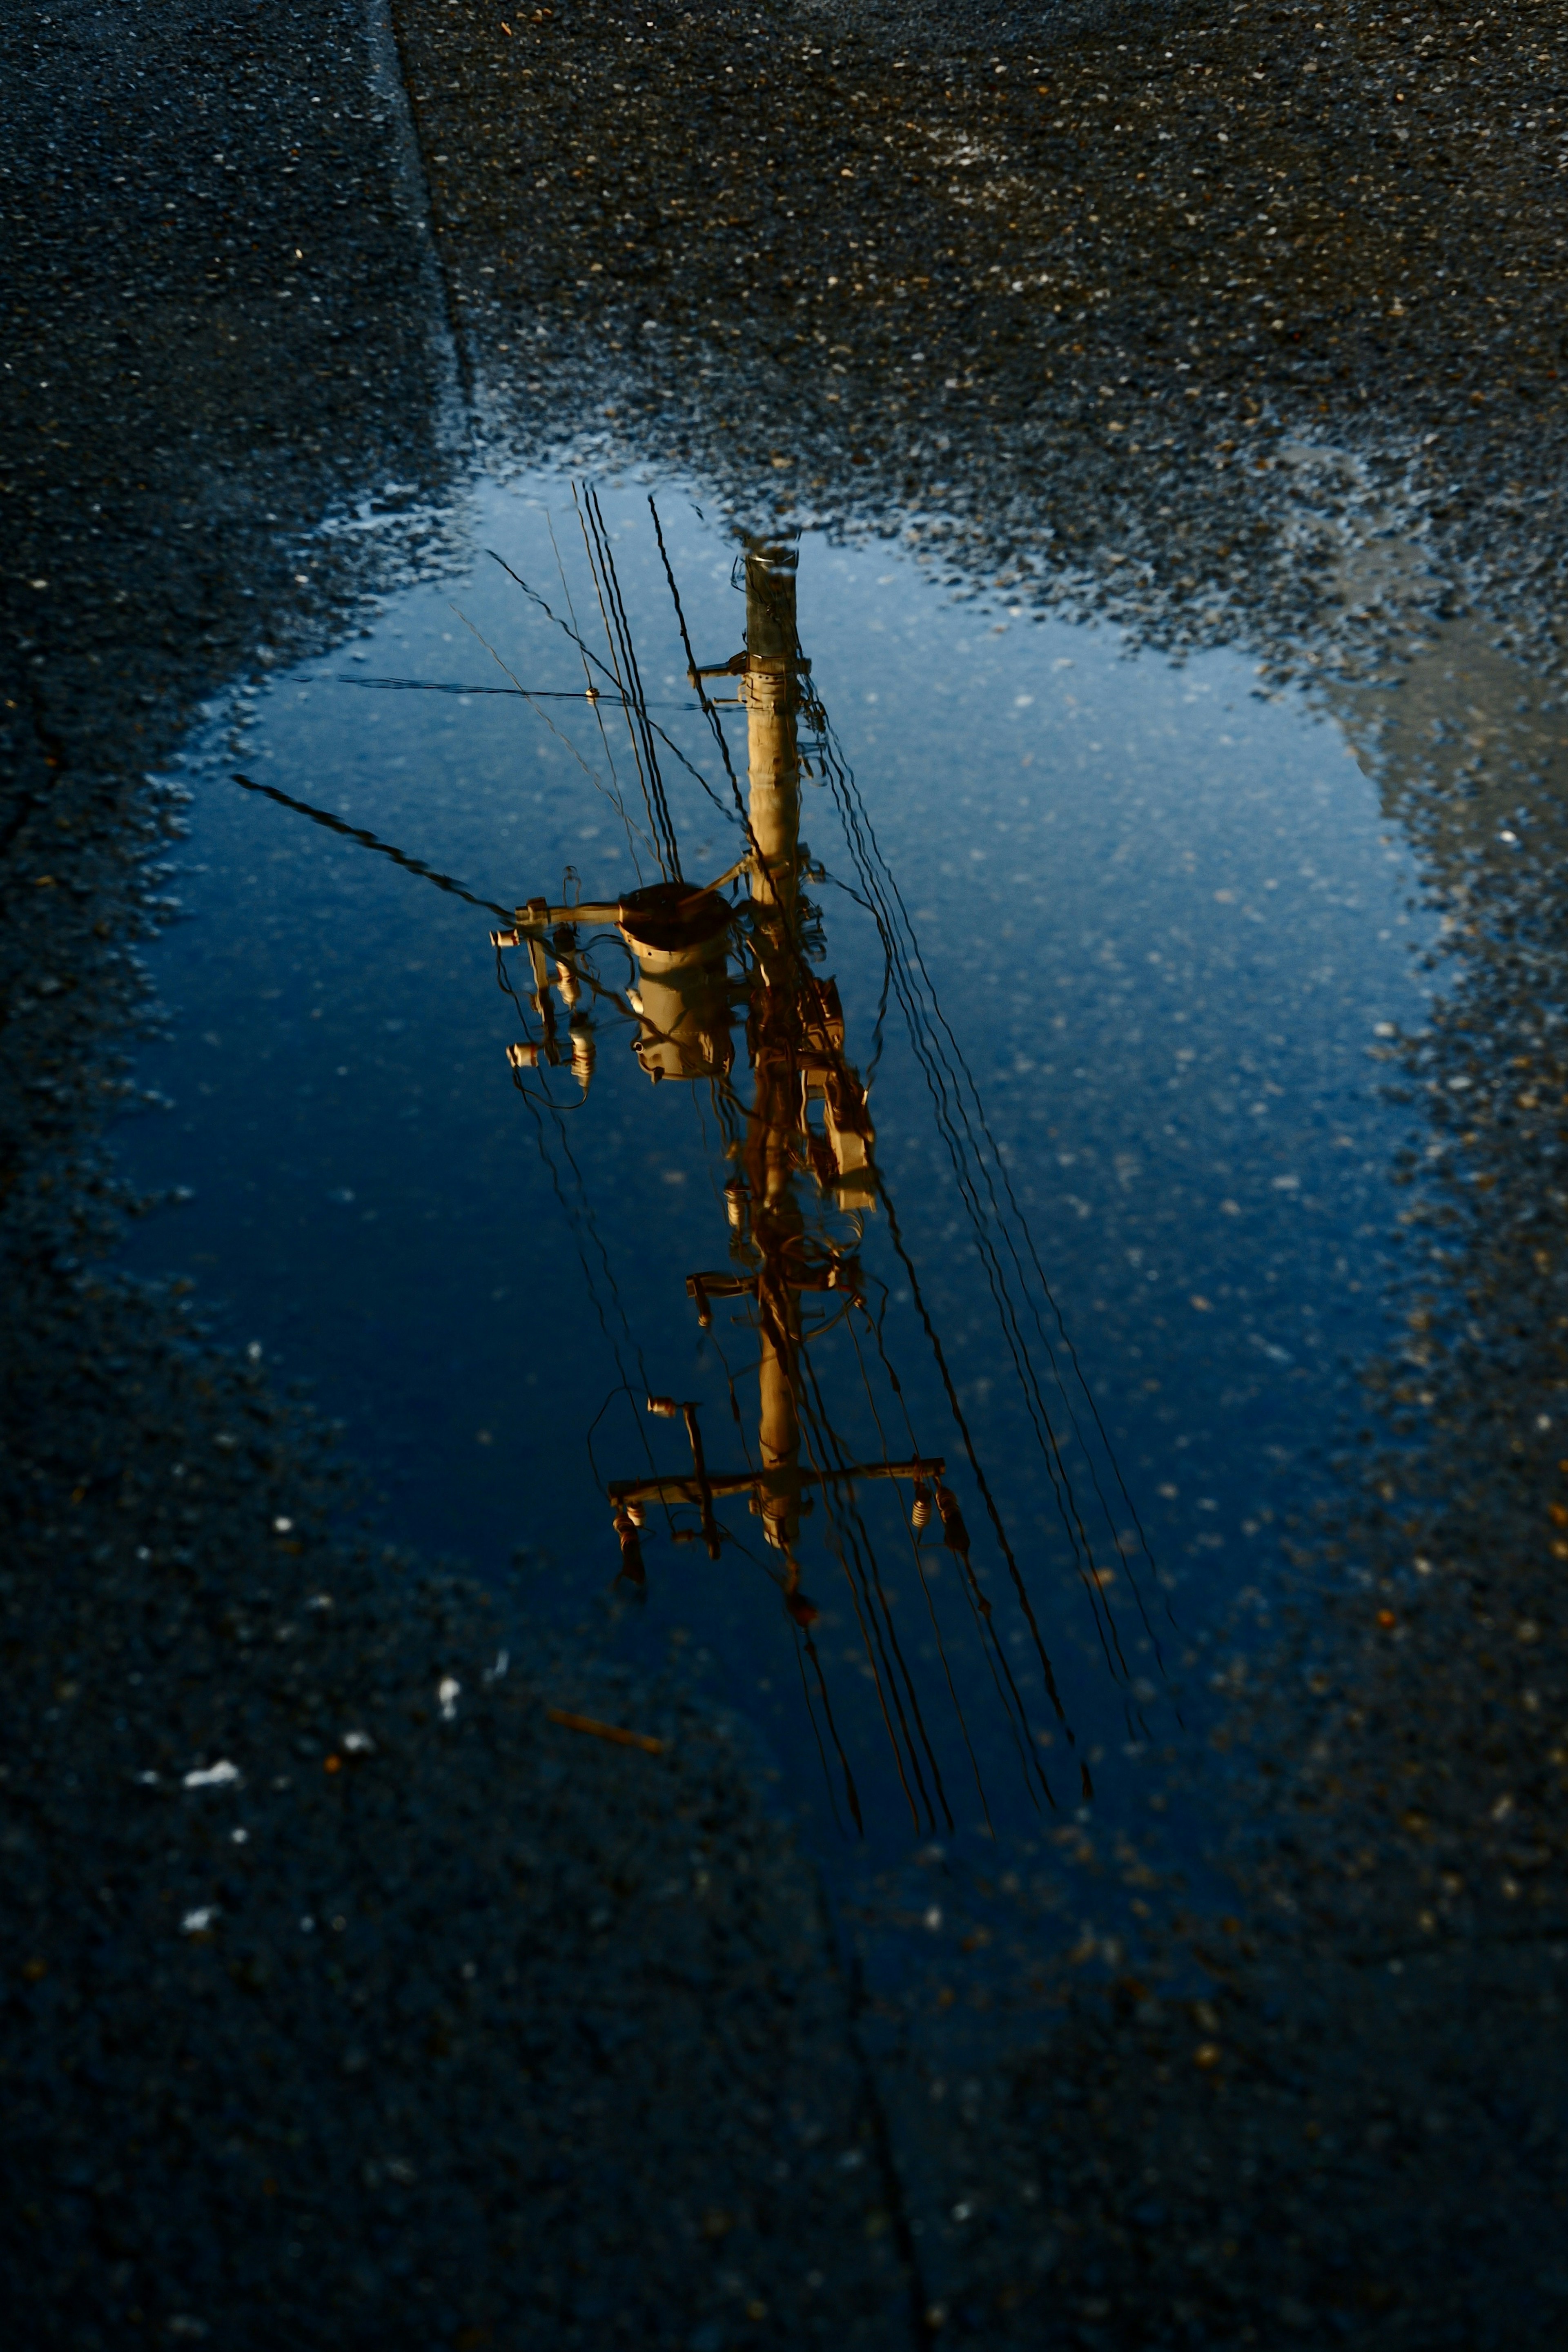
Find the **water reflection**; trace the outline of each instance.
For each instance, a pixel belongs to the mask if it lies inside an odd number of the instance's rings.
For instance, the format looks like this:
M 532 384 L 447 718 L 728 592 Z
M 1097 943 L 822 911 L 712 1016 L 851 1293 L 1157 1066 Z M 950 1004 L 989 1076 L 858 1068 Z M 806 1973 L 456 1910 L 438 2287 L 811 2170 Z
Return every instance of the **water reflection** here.
M 1341 1411 L 1334 1353 L 1372 1340 L 1384 1267 L 1378 1192 L 1405 1119 L 1379 1102 L 1367 1045 L 1411 1004 L 1399 867 L 1359 772 L 1302 707 L 1252 700 L 1240 663 L 1131 664 L 1094 634 L 947 609 L 896 555 L 717 535 L 668 494 L 583 498 L 550 478 L 487 508 L 484 531 L 508 564 L 403 600 L 323 667 L 275 680 L 203 800 L 185 924 L 159 950 L 165 983 L 200 1013 L 149 1072 L 181 1097 L 176 1115 L 134 1139 L 140 1181 L 195 1188 L 176 1249 L 244 1315 L 244 1335 L 323 1372 L 323 1398 L 394 1492 L 386 1527 L 496 1572 L 521 1554 L 534 1610 L 577 1622 L 625 1564 L 615 1640 L 646 1660 L 688 1626 L 712 1649 L 724 1696 L 759 1724 L 805 1813 L 901 1847 L 911 1821 L 1037 1835 L 1040 1808 L 1110 1787 L 1121 1817 L 1212 1677 L 1204 1649 L 1237 1592 L 1268 1601 L 1279 1512 L 1310 1495 L 1302 1453 Z M 493 928 L 506 996 L 477 944 Z
M 824 1660 L 811 1632 L 823 1612 L 803 1587 L 803 1522 L 820 1518 L 816 1550 L 843 1579 L 900 1787 L 916 1827 L 954 1826 L 937 1746 L 900 1627 L 902 1601 L 884 1531 L 925 1604 L 945 1687 L 984 1807 L 984 1789 L 956 1685 L 932 1581 L 943 1550 L 952 1561 L 1028 1783 L 1055 1802 L 1035 1719 L 1014 1671 L 943 1454 L 921 1450 L 858 1251 L 865 1218 L 882 1204 L 916 1297 L 920 1286 L 875 1149 L 868 1087 L 848 1057 L 837 982 L 812 968 L 827 954 L 822 908 L 806 887 L 826 878 L 801 836 L 801 766 L 831 780 L 861 831 L 861 879 L 878 911 L 889 989 L 912 1002 L 918 982 L 909 952 L 891 928 L 897 888 L 875 851 L 800 641 L 796 600 L 797 549 L 783 541 L 749 543 L 736 560 L 747 607 L 744 647 L 719 666 L 694 660 L 673 572 L 664 561 L 694 688 L 721 761 L 745 844 L 741 856 L 708 884 L 686 882 L 661 761 L 679 747 L 648 714 L 609 538 L 591 490 L 578 508 L 607 651 L 602 655 L 520 581 L 584 659 L 584 700 L 619 709 L 658 880 L 614 898 L 584 898 L 574 868 L 557 904 L 533 897 L 490 939 L 525 1031 L 507 1050 L 517 1085 L 538 1115 L 554 1120 L 586 1102 L 597 1054 L 595 1018 L 630 1027 L 629 1048 L 648 1081 L 703 1088 L 721 1176 L 729 1265 L 688 1271 L 684 1289 L 720 1354 L 741 1469 L 709 1465 L 700 1399 L 646 1394 L 647 1415 L 683 1425 L 690 1465 L 605 1478 L 625 1585 L 645 1592 L 650 1512 L 671 1544 L 746 1552 L 776 1583 L 801 1653 L 801 1681 L 823 1750 L 833 1748 L 849 1814 L 863 1827 L 862 1801 L 837 1724 Z M 941 1085 L 936 1097 L 1015 1364 L 1113 1673 L 1128 1677 L 1110 1598 L 1110 1556 L 1131 1574 L 1134 1544 L 1118 1540 L 1103 1492 L 1102 1470 L 1133 1509 L 1058 1315 L 1056 1339 L 1077 1381 L 1071 1394 L 1039 1312 L 1055 1307 L 1006 1178 L 1012 1219 L 975 1146 L 981 1099 L 928 981 L 927 1058 Z M 1054 1720 L 1073 1738 L 1027 1583 L 922 1301 L 921 1310 L 964 1454 L 1026 1624 Z M 859 1454 L 813 1346 L 847 1330 L 878 1444 Z M 1101 1553 L 1080 1507 L 1068 1450 L 1073 1440 L 1107 1525 Z M 1030 1316 L 1064 1409 L 1064 1430 L 1054 1423 L 1024 1319 Z M 746 718 L 743 793 L 720 715 L 731 708 Z M 626 817 L 601 709 L 594 709 L 613 795 Z M 742 1501 L 763 1542 L 759 1555 L 725 1507 Z M 616 989 L 602 967 L 617 944 L 633 976 Z M 737 1081 L 736 1022 L 743 1015 L 746 1086 Z M 753 1446 L 740 1384 L 754 1378 Z M 515 950 L 527 963 L 521 992 L 506 959 Z M 1098 1432 L 1103 1464 L 1083 1444 L 1085 1421 Z M 574 1156 L 584 1226 L 593 1213 Z M 711 696 L 709 680 L 733 681 L 733 696 Z M 1031 1299 L 1023 1251 L 1042 1293 Z M 866 1488 L 897 1498 L 879 1511 Z
M 1549 1699 L 1568 1525 L 1563 1403 L 1564 1023 L 1561 872 L 1568 795 L 1568 731 L 1558 690 L 1509 657 L 1491 629 L 1472 619 L 1431 628 L 1413 608 L 1419 582 L 1410 552 L 1394 545 L 1369 573 L 1389 615 L 1391 644 L 1372 679 L 1330 689 L 1391 816 L 1417 845 L 1439 929 L 1427 959 L 1447 979 L 1420 1024 L 1384 1024 L 1383 1067 L 1422 1121 L 1394 1165 L 1407 1247 L 1390 1300 L 1398 1309 L 1397 1338 L 1364 1367 L 1367 1415 L 1334 1517 L 1325 1628 L 1297 1740 L 1298 1803 L 1318 1820 L 1316 1851 L 1353 1831 L 1380 1857 L 1377 1871 L 1320 1872 L 1314 1901 L 1363 1951 L 1437 1956 L 1450 1938 L 1527 1939 L 1521 1916 L 1560 1915 L 1558 1784 L 1563 1752 Z M 1379 1643 L 1370 1653 L 1355 1636 L 1370 1615 Z

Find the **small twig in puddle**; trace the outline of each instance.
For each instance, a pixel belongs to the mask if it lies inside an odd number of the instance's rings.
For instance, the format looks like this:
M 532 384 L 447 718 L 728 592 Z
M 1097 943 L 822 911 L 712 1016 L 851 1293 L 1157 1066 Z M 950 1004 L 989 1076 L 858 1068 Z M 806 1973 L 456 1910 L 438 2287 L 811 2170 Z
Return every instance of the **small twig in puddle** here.
M 637 1748 L 651 1754 L 662 1753 L 666 1744 L 661 1738 L 604 1723 L 595 1718 L 555 1708 L 549 1708 L 545 1711 L 550 1721 L 562 1727 L 602 1738 L 615 1744 Z

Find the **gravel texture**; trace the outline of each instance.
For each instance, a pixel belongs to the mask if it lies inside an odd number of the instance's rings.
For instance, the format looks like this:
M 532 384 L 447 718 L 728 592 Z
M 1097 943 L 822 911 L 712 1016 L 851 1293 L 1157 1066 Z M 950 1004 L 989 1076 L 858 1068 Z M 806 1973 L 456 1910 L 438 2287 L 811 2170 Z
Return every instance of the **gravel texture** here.
M 0 1973 L 5 2007 L 4 2230 L 11 2341 L 70 2346 L 197 2336 L 230 2346 L 884 2342 L 906 2336 L 909 2294 L 876 2125 L 812 1875 L 758 1801 L 730 1734 L 679 1696 L 539 1641 L 504 1602 L 458 1578 L 331 1539 L 331 1455 L 250 1369 L 216 1359 L 169 1298 L 125 1297 L 88 1276 L 68 1295 L 32 1288 L 29 1349 L 9 1366 L 10 1477 L 24 1487 L 0 1582 L 10 1719 L 0 1790 Z M 658 1753 L 554 1722 L 550 1708 L 633 1731 Z
M 7 1706 L 0 1790 L 4 2284 L 21 2342 L 425 2345 L 1041 2342 L 1100 2346 L 1555 2346 L 1564 2320 L 1564 1451 L 1561 856 L 1564 28 L 1552 8 L 924 8 L 479 11 L 468 5 L 204 13 L 174 0 L 156 10 L 13 12 L 2 29 L 10 190 L 0 1046 L 0 1243 L 10 1308 L 1 1492 Z M 1294 1620 L 1273 1637 L 1237 1631 L 1225 1744 L 1242 1759 L 1229 1916 L 1189 1919 L 1108 1825 L 1064 1825 L 1060 1869 L 1013 1889 L 955 1860 L 928 1864 L 1008 1958 L 955 1999 L 951 1961 L 866 2004 L 854 1959 L 883 1929 L 873 1905 L 837 1939 L 737 1741 L 667 1681 L 613 1679 L 586 1639 L 545 1648 L 507 1599 L 357 1547 L 325 1433 L 196 1327 L 186 1299 L 101 1271 L 122 1214 L 99 1131 L 134 1088 L 125 1055 L 148 1009 L 134 948 L 160 920 L 158 854 L 180 807 L 145 778 L 225 678 L 328 639 L 365 580 L 442 560 L 442 497 L 470 452 L 675 459 L 750 512 L 911 533 L 954 591 L 1100 610 L 1173 647 L 1240 638 L 1278 684 L 1311 675 L 1366 751 L 1444 912 L 1447 992 L 1425 1035 L 1387 1040 L 1387 1076 L 1431 1106 L 1407 1196 L 1403 1350 L 1371 1372 L 1334 1525 L 1299 1533 Z M 1061 1927 L 1094 1879 L 1141 1890 L 1141 1946 Z M 552 1706 L 649 1735 L 657 1754 L 552 1723 Z
M 493 1598 L 334 1538 L 323 1432 L 195 1328 L 188 1297 L 125 1286 L 98 1269 L 127 1202 L 98 1141 L 103 1118 L 135 1097 L 126 1054 L 150 1008 L 135 950 L 163 918 L 157 851 L 182 827 L 178 798 L 147 782 L 204 696 L 238 667 L 321 643 L 372 573 L 439 560 L 452 444 L 453 355 L 385 70 L 388 26 L 329 5 L 211 17 L 181 5 L 102 15 L 14 12 L 3 33 L 13 203 L 7 362 L 0 1161 L 7 1326 L 3 1497 L 6 1717 L 0 1794 L 4 2294 L 10 2339 L 80 2347 L 204 2338 L 226 2345 L 905 2342 L 912 2326 L 908 2241 L 815 1884 L 719 1727 L 668 1689 L 595 1679 L 591 1638 L 553 1653 Z M 552 1704 L 662 1739 L 658 1755 L 550 1723 Z
M 568 0 L 508 19 L 447 0 L 407 0 L 398 10 L 444 263 L 485 416 L 497 438 L 563 439 L 576 452 L 647 451 L 698 467 L 755 512 L 769 478 L 785 511 L 912 530 L 963 583 L 991 576 L 1019 596 L 1104 610 L 1174 646 L 1247 637 L 1289 670 L 1375 650 L 1379 614 L 1347 631 L 1339 561 L 1365 518 L 1416 537 L 1428 609 L 1493 605 L 1538 657 L 1556 658 L 1563 547 L 1566 39 L 1559 12 L 1520 3 L 1462 16 L 1437 6 L 1056 7 L 1026 16 L 1002 8 L 643 7 Z

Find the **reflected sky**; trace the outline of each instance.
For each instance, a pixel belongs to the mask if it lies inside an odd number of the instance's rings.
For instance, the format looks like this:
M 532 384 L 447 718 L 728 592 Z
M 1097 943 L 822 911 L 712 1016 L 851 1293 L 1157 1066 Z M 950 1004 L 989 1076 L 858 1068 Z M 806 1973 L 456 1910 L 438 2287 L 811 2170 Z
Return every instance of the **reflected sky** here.
M 731 1078 L 651 1082 L 631 960 L 605 924 L 583 1006 L 554 997 L 561 1066 L 514 1050 L 541 1036 L 526 950 L 492 951 L 490 913 L 270 796 L 332 814 L 494 907 L 618 897 L 657 878 L 661 820 L 637 782 L 648 749 L 611 697 L 585 704 L 581 655 L 520 580 L 604 655 L 606 631 L 570 483 L 552 477 L 481 487 L 471 509 L 472 573 L 390 597 L 357 641 L 241 696 L 192 755 L 193 832 L 177 886 L 187 917 L 153 951 L 174 1031 L 141 1065 L 175 1108 L 120 1130 L 131 1174 L 195 1196 L 134 1235 L 133 1265 L 192 1269 L 239 1341 L 308 1376 L 384 1492 L 386 1531 L 496 1576 L 516 1560 L 532 1606 L 576 1620 L 606 1601 L 639 1653 L 687 1633 L 824 1840 L 859 1809 L 873 1851 L 1078 1805 L 1087 1767 L 1101 1801 L 1130 1808 L 1151 1761 L 1202 1722 L 1209 1643 L 1240 1607 L 1267 1612 L 1288 1528 L 1324 1490 L 1323 1455 L 1356 1409 L 1354 1367 L 1380 1346 L 1394 1210 L 1388 1176 L 1410 1115 L 1384 1098 L 1378 1037 L 1421 1026 L 1426 1001 L 1414 868 L 1336 724 L 1300 697 L 1267 693 L 1240 656 L 1130 660 L 1113 635 L 946 593 L 914 545 L 798 543 L 798 628 L 825 728 L 802 724 L 803 937 L 810 973 L 837 984 L 846 1065 L 868 1084 L 876 1182 L 849 1192 L 795 1180 L 813 1247 L 855 1260 L 861 1298 L 808 1303 L 811 1407 L 845 1463 L 941 1456 L 971 1549 L 910 1523 L 909 1480 L 853 1481 L 853 1514 L 805 1513 L 789 1576 L 742 1502 L 711 1559 L 691 1508 L 644 1519 L 642 1599 L 629 1599 L 606 1486 L 691 1475 L 684 1417 L 647 1413 L 647 1393 L 693 1405 L 714 1475 L 743 1468 L 759 1413 L 754 1301 L 716 1297 L 704 1329 L 688 1276 L 730 1267 L 763 955 L 732 953 Z M 644 486 L 598 492 L 685 877 L 707 882 L 746 852 L 731 780 L 695 693 Z M 665 484 L 658 516 L 698 662 L 725 663 L 746 634 L 733 530 Z M 746 714 L 718 719 L 743 785 Z

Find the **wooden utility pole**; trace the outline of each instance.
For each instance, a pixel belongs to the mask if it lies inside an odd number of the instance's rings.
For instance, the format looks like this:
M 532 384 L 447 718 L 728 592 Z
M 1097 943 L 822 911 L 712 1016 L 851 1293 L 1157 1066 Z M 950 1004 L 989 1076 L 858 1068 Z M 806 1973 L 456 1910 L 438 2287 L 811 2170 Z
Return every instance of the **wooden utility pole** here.
M 615 922 L 637 961 L 638 984 L 627 996 L 638 1019 L 637 1060 L 652 1080 L 726 1079 L 733 1063 L 732 1014 L 743 1005 L 753 1087 L 736 1170 L 726 1185 L 731 1267 L 687 1277 L 704 1328 L 717 1298 L 747 1298 L 759 1343 L 758 1468 L 712 1475 L 707 1467 L 696 1403 L 650 1397 L 649 1412 L 684 1421 L 692 1454 L 691 1474 L 616 1480 L 607 1488 L 627 1578 L 645 1582 L 640 1535 L 648 1506 L 695 1506 L 701 1529 L 677 1533 L 719 1557 L 723 1535 L 713 1512 L 715 1498 L 745 1495 L 770 1546 L 785 1558 L 785 1602 L 802 1622 L 816 1613 L 799 1593 L 795 1546 L 816 1496 L 861 1480 L 911 1479 L 925 1513 L 924 1481 L 941 1485 L 942 1458 L 802 1468 L 802 1296 L 815 1291 L 859 1295 L 859 1262 L 836 1243 L 809 1234 L 795 1183 L 805 1174 L 840 1209 L 864 1213 L 875 1208 L 874 1136 L 864 1087 L 844 1056 L 845 1024 L 836 983 L 812 971 L 802 951 L 799 713 L 808 671 L 796 627 L 796 552 L 791 545 L 758 541 L 744 551 L 747 636 L 743 652 L 691 679 L 735 677 L 747 720 L 747 856 L 714 884 L 659 883 L 618 901 L 553 907 L 539 898 L 518 909 L 515 929 L 491 935 L 498 946 L 527 945 L 545 1038 L 511 1050 L 516 1066 L 559 1060 L 549 990 L 575 1005 L 581 983 L 574 959 L 578 924 Z M 737 910 L 718 895 L 721 884 L 745 874 L 752 905 L 738 973 L 731 961 Z M 573 1016 L 574 1066 L 583 1062 L 581 1017 Z

